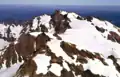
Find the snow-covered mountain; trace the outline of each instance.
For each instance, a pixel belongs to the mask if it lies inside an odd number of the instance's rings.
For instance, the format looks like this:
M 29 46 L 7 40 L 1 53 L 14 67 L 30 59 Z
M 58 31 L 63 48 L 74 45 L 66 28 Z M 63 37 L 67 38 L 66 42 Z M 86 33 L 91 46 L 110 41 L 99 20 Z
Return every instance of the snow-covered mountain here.
M 120 77 L 120 29 L 108 21 L 99 19 L 91 16 L 85 17 L 80 16 L 77 14 L 72 12 L 60 11 L 54 11 L 56 12 L 52 15 L 44 15 L 36 17 L 33 20 L 24 22 L 24 25 L 4 24 L 0 24 L 0 77 Z

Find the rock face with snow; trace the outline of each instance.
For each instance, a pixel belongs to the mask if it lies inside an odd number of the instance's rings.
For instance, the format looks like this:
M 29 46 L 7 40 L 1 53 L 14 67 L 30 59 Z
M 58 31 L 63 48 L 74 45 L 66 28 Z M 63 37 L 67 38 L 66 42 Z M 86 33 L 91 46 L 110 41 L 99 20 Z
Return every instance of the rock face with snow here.
M 119 28 L 118 28 L 109 22 L 104 20 L 104 21 L 91 16 L 87 17 L 82 17 L 72 12 L 70 13 L 63 11 L 54 11 L 56 12 L 52 15 L 44 15 L 36 17 L 33 20 L 27 21 L 22 25 L 13 25 L 15 24 L 10 25 L 0 24 L 1 28 L 0 29 L 0 43 L 1 41 L 0 48 L 0 77 L 120 77 L 120 45 L 120 33 Z

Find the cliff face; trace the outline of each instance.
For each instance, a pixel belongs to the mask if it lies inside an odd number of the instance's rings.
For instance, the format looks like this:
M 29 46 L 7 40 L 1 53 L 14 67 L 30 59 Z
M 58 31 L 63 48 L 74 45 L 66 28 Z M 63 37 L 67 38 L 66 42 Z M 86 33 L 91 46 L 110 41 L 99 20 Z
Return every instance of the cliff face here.
M 120 46 L 120 35 L 119 28 L 116 28 L 114 25 L 107 21 L 100 20 L 96 18 L 92 17 L 82 17 L 74 13 L 70 13 L 63 11 L 54 11 L 56 12 L 52 15 L 46 15 L 35 17 L 33 20 L 24 22 L 24 25 L 13 25 L 15 24 L 9 25 L 1 24 L 2 28 L 0 30 L 1 37 L 0 38 L 1 42 L 0 47 L 1 51 L 0 52 L 0 66 L 1 68 L 0 73 L 0 77 L 120 77 L 120 59 L 119 61 L 120 55 L 119 56 Z

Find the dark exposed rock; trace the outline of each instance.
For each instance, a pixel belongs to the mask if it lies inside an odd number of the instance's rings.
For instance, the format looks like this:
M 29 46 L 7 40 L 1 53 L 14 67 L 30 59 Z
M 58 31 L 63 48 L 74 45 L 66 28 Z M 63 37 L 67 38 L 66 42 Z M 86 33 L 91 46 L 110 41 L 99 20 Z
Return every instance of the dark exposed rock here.
M 32 77 L 36 77 L 34 76 L 35 74 L 36 69 L 37 71 L 37 67 L 35 63 L 32 59 L 30 59 L 25 62 L 24 63 L 24 64 L 20 66 L 20 69 L 15 73 L 17 74 L 13 77 L 23 77 L 27 75 L 27 76 Z
M 48 69 L 52 68 L 51 67 L 52 62 L 53 63 L 57 63 L 58 64 L 62 67 L 63 67 L 63 61 L 64 59 L 60 56 L 61 57 L 57 57 L 54 53 L 50 52 L 53 51 L 49 48 L 50 47 L 46 45 L 47 42 L 51 40 L 45 33 L 43 33 L 39 35 L 38 36 L 35 40 L 36 40 L 36 50 L 35 52 L 31 52 L 31 55 L 34 55 L 30 57 L 29 58 L 24 60 L 25 61 L 24 63 L 19 69 L 14 77 L 21 77 L 27 75 L 30 77 L 49 77 L 47 76 L 52 77 L 57 77 L 59 76 L 57 76 L 53 73 L 49 71 L 45 75 L 41 73 L 40 74 L 36 74 L 36 64 L 33 60 L 32 58 L 36 56 L 38 54 L 46 54 L 46 56 L 50 56 L 51 58 L 50 62 L 50 66 L 48 66 Z M 61 43 L 61 47 L 65 52 L 68 55 L 72 58 L 74 59 L 73 55 L 77 55 L 77 57 L 76 62 L 85 63 L 87 63 L 87 59 L 86 58 L 92 59 L 94 60 L 95 58 L 101 60 L 99 61 L 103 62 L 105 61 L 101 58 L 100 54 L 97 53 L 93 54 L 87 51 L 81 50 L 81 51 L 76 48 L 76 45 L 62 41 Z M 70 69 L 70 71 L 68 71 L 64 68 L 61 72 L 61 76 L 60 77 L 64 77 L 68 76 L 70 77 L 74 77 L 74 75 L 75 73 L 75 76 L 81 75 L 83 77 L 89 77 L 90 74 L 91 76 L 92 77 L 104 77 L 102 76 L 101 76 L 93 74 L 89 71 L 84 71 L 82 64 L 78 65 L 72 64 L 70 64 L 66 61 L 65 61 L 68 65 Z M 26 37 L 28 37 L 32 38 L 28 35 L 24 37 L 28 38 Z M 46 51 L 42 52 L 43 48 Z M 28 51 L 27 49 L 25 52 Z M 24 49 L 26 49 L 25 47 Z M 74 71 L 74 74 L 73 73 Z
M 52 25 L 53 23 L 53 25 L 55 28 L 55 30 L 57 34 L 62 33 L 63 33 L 67 30 L 65 29 L 71 28 L 69 24 L 70 21 L 67 17 L 67 15 L 63 16 L 65 15 L 60 14 L 60 11 L 56 10 L 55 14 L 54 14 L 50 17 L 52 18 L 50 22 Z
M 74 71 L 76 76 L 81 75 L 84 70 L 82 65 L 79 65 L 75 66 L 74 64 L 70 64 L 68 63 L 69 68 L 70 66 L 71 71 Z
M 110 40 L 114 42 L 120 43 L 120 36 L 115 32 L 111 31 L 109 32 L 110 34 L 108 36 L 108 40 Z
M 62 38 L 56 33 L 54 33 L 53 36 L 55 36 L 58 40 L 62 40 Z
M 39 35 L 38 35 L 36 39 L 36 51 L 41 51 L 43 49 L 47 49 L 47 47 L 46 43 L 52 39 L 48 38 L 50 37 L 48 36 L 44 33 L 43 33 Z
M 49 48 L 46 46 L 47 41 L 50 41 L 50 38 L 44 33 L 41 34 L 37 36 L 39 37 L 36 38 L 32 36 L 29 34 L 22 34 L 19 39 L 17 44 L 11 43 L 7 49 L 6 49 L 4 54 L 2 55 L 1 56 L 1 60 L 3 63 L 6 59 L 6 66 L 9 67 L 11 66 L 11 62 L 12 64 L 17 63 L 17 59 L 20 63 L 22 60 L 26 60 L 25 61 L 29 58 L 30 58 L 33 53 L 35 53 L 35 51 L 40 52 L 38 51 L 42 52 L 43 49 L 46 50 Z M 36 45 L 36 50 L 34 46 Z
M 106 32 L 105 31 L 105 29 L 103 28 L 101 28 L 97 26 L 95 26 L 96 29 L 102 33 Z
M 44 25 L 40 25 L 41 29 L 41 32 L 48 32 L 48 30 Z
M 12 61 L 12 64 L 15 64 L 17 61 L 17 54 L 15 52 L 15 45 L 14 44 L 10 44 L 6 51 L 5 52 L 3 56 L 3 60 L 6 60 L 6 66 L 9 67 L 10 67 Z
M 91 71 L 87 70 L 82 73 L 82 77 L 106 77 L 104 76 L 96 75 L 91 73 Z
M 120 32 L 120 29 L 118 29 L 118 32 Z
M 101 54 L 95 53 L 95 55 L 88 51 L 82 50 L 78 50 L 74 44 L 69 43 L 62 41 L 60 47 L 61 45 L 61 47 L 65 52 L 65 53 L 73 59 L 74 59 L 73 55 L 77 55 L 77 60 L 75 61 L 83 63 L 87 63 L 87 62 L 86 58 L 90 58 L 90 59 L 94 60 L 95 58 L 100 60 L 104 65 L 108 65 L 100 55 Z
M 16 49 L 17 51 L 20 55 L 21 56 L 25 57 L 29 55 L 34 52 L 34 44 L 35 38 L 29 34 L 22 34 L 19 39 L 19 41 L 16 45 Z
M 77 19 L 82 20 L 83 20 L 85 19 L 79 16 L 77 16 Z
M 39 26 L 40 20 L 42 18 L 38 17 L 37 18 L 38 22 L 38 26 Z
M 94 25 L 94 23 L 91 23 L 91 25 Z
M 61 45 L 61 47 L 66 53 L 68 55 L 73 59 L 75 58 L 71 55 L 78 54 L 78 52 L 75 47 L 77 47 L 73 44 L 69 45 L 69 44 L 63 41 L 62 40 L 60 47 Z
M 62 73 L 61 77 L 74 77 L 73 73 L 71 72 L 73 71 L 69 71 L 69 72 L 65 69 L 64 69 L 60 72 Z
M 109 38 L 107 39 L 113 41 L 111 42 L 116 42 L 116 41 L 114 37 L 111 37 L 113 36 L 109 34 L 107 38 Z
M 64 17 L 64 19 L 69 21 L 70 23 L 71 21 L 68 17 L 67 18 L 68 14 L 65 14 Z
M 117 59 L 112 55 L 107 57 L 113 61 L 113 63 L 120 74 L 120 66 L 117 62 Z
M 47 74 L 43 75 L 45 74 L 41 74 L 33 76 L 31 77 L 59 77 L 57 76 L 51 72 L 49 72 L 51 71 L 47 72 Z
M 19 43 L 16 44 L 16 45 L 13 43 L 10 44 L 8 48 L 7 48 L 5 52 L 2 56 L 3 56 L 3 61 L 7 60 L 6 61 L 6 66 L 9 67 L 11 66 L 11 62 L 13 64 L 17 63 L 17 59 L 20 63 L 23 59 L 27 59 L 27 58 L 30 54 L 34 52 L 34 37 L 33 37 L 28 34 L 27 35 L 23 34 L 25 35 L 21 35 L 21 37 L 19 39 Z
M 39 51 L 35 51 L 37 52 L 32 54 L 33 56 L 28 59 L 24 62 L 25 63 L 21 65 L 21 66 L 14 77 L 22 77 L 28 75 L 26 76 L 33 77 L 49 77 L 47 76 L 52 77 L 59 77 L 55 75 L 51 72 L 49 71 L 48 70 L 47 74 L 44 75 L 43 73 L 37 74 L 36 73 L 37 68 L 36 64 L 32 59 L 38 54 L 42 54 L 44 53 L 39 53 Z M 56 55 L 49 50 L 49 49 L 48 47 L 48 51 L 44 52 L 46 53 L 46 56 L 51 56 L 51 59 L 50 64 L 55 63 L 60 64 L 62 67 L 62 58 L 60 57 L 56 57 Z M 48 67 L 48 68 L 49 69 L 51 66 Z M 27 66 L 27 67 L 26 68 L 26 66 Z
M 86 21 L 92 22 L 93 18 L 92 16 L 88 16 L 84 18 L 88 20 Z

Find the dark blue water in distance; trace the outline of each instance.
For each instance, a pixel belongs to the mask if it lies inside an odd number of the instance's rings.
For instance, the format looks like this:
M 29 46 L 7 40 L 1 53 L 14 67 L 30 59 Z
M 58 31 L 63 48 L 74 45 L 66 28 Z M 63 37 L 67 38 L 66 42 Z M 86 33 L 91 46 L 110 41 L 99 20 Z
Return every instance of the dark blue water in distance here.
M 102 19 L 107 20 L 120 27 L 120 6 L 68 6 L 52 5 L 0 5 L 0 21 L 7 21 L 11 20 L 22 21 L 29 20 L 36 16 L 39 16 L 45 14 L 51 14 L 56 10 L 64 10 L 70 12 L 74 12 L 84 17 L 85 16 L 93 16 L 98 17 Z

